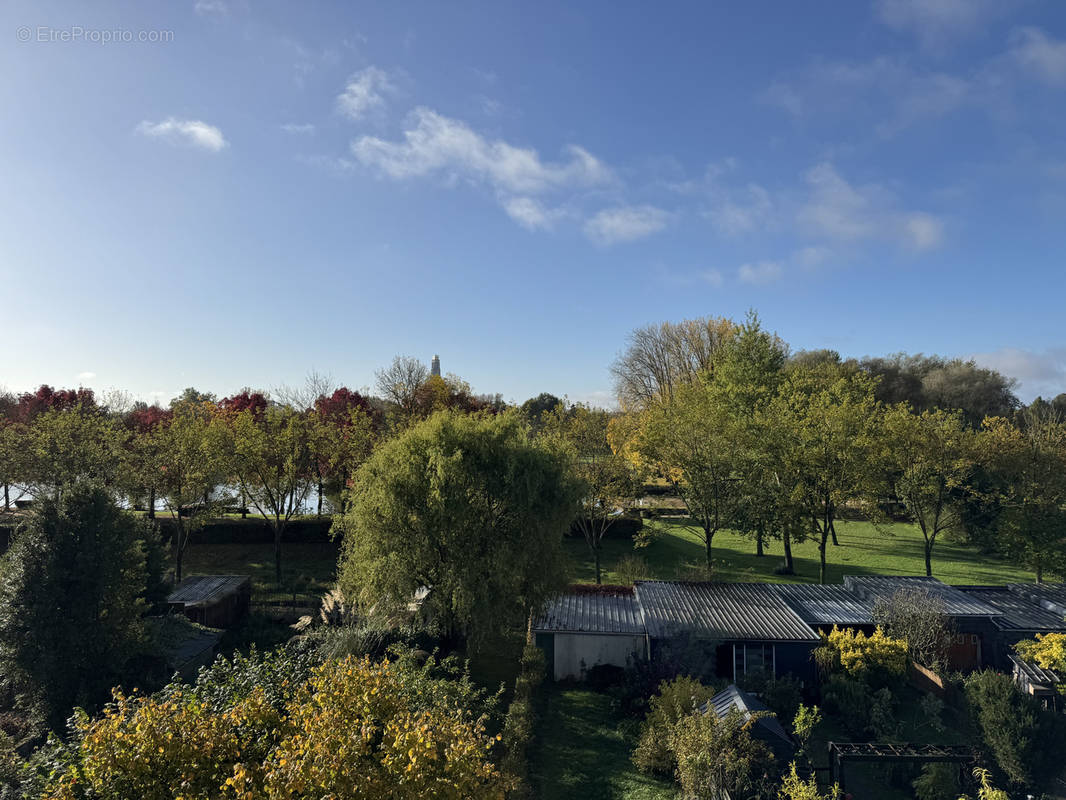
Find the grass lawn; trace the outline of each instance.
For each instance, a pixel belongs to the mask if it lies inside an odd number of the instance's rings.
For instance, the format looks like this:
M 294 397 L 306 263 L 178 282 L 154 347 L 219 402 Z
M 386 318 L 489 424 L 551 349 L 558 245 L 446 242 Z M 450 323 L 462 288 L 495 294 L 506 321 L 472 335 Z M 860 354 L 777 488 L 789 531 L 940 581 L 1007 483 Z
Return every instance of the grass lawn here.
M 185 577 L 200 574 L 246 574 L 252 577 L 252 602 L 292 600 L 295 592 L 298 601 L 315 600 L 331 588 L 336 578 L 338 549 L 335 543 L 285 543 L 282 547 L 283 580 L 280 587 L 275 580 L 273 545 L 264 543 L 242 544 L 203 544 L 191 543 L 186 551 L 183 567 Z
M 827 581 L 837 583 L 847 574 L 924 575 L 923 539 L 917 526 L 905 524 L 883 526 L 880 531 L 868 522 L 838 522 L 837 529 L 840 546 L 827 545 Z M 685 528 L 682 520 L 662 519 L 647 522 L 655 528 L 655 538 L 647 548 L 635 549 L 630 538 L 604 539 L 601 557 L 604 583 L 622 582 L 615 569 L 622 557 L 635 555 L 645 562 L 649 579 L 694 579 L 705 572 L 705 552 L 702 540 Z M 753 540 L 728 531 L 719 531 L 713 541 L 714 578 L 725 581 L 817 582 L 819 569 L 818 545 L 813 541 L 793 545 L 796 575 L 779 577 L 773 572 L 783 559 L 780 542 L 769 541 L 764 558 L 755 557 Z M 939 539 L 935 545 L 932 564 L 934 577 L 951 584 L 1001 584 L 1009 582 L 1032 582 L 1033 573 L 1006 561 L 982 554 L 974 547 Z M 564 542 L 572 560 L 572 574 L 575 582 L 595 582 L 594 566 L 583 539 L 570 537 Z
M 622 730 L 623 719 L 617 714 L 608 695 L 585 689 L 562 687 L 547 683 L 543 687 L 545 704 L 530 755 L 531 776 L 540 800 L 672 800 L 677 796 L 673 784 L 640 774 L 629 759 L 635 743 Z

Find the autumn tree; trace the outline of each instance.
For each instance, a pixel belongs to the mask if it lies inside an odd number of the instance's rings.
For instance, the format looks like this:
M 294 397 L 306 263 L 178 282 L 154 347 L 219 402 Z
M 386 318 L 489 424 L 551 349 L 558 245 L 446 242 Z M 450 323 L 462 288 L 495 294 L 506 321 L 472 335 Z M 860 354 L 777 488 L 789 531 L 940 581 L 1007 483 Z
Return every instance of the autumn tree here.
M 578 404 L 568 409 L 560 405 L 544 416 L 543 435 L 556 438 L 563 444 L 571 459 L 571 469 L 580 487 L 580 507 L 575 525 L 581 532 L 595 565 L 596 583 L 602 583 L 600 559 L 601 542 L 611 527 L 639 491 L 639 484 L 634 468 L 624 457 L 613 452 L 607 441 L 608 412 Z
M 359 393 L 341 386 L 329 395 L 321 395 L 315 401 L 310 422 L 310 430 L 313 465 L 317 487 L 317 514 L 321 516 L 323 498 L 328 495 L 337 507 L 341 507 L 347 483 L 357 468 L 371 454 L 376 436 L 376 415 L 369 401 Z
M 961 530 L 964 495 L 968 490 L 976 459 L 976 437 L 959 412 L 947 412 L 939 409 L 916 414 L 903 404 L 887 409 L 884 420 L 886 466 L 890 469 L 895 493 L 923 535 L 926 576 L 932 576 L 932 555 L 935 544 L 941 533 Z
M 379 370 L 375 373 L 377 389 L 381 397 L 394 405 L 405 419 L 415 412 L 416 393 L 425 384 L 430 372 L 423 362 L 411 356 L 396 356 L 388 367 Z
M 343 546 L 338 579 L 343 592 L 367 607 L 404 608 L 421 588 L 430 590 L 424 606 L 432 610 L 446 635 L 467 634 L 476 640 L 524 621 L 567 582 L 562 538 L 574 518 L 580 493 L 567 468 L 566 457 L 545 443 L 533 441 L 515 413 L 487 416 L 441 412 L 378 447 L 355 475 L 347 513 L 342 520 Z
M 670 398 L 675 388 L 693 381 L 709 372 L 722 346 L 733 337 L 735 329 L 734 322 L 724 318 L 707 317 L 678 323 L 667 322 L 643 327 L 630 333 L 626 348 L 610 367 L 617 395 L 624 408 L 640 409 Z
M 51 407 L 36 415 L 26 426 L 23 446 L 24 482 L 36 498 L 48 495 L 57 496 L 70 487 L 80 484 L 114 488 L 118 479 L 126 431 L 114 420 L 94 406 L 76 405 L 64 407 Z

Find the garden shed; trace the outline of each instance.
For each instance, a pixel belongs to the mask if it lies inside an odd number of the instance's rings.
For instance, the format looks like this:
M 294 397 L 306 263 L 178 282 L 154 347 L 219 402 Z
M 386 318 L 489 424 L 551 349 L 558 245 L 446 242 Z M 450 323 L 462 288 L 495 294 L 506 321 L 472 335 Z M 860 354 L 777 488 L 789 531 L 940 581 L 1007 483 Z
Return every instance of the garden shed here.
M 623 668 L 647 656 L 647 639 L 641 610 L 630 586 L 574 586 L 570 593 L 560 596 L 550 603 L 533 625 L 536 644 L 544 651 L 551 676 L 556 680 L 583 679 L 590 668 L 606 665 Z
M 997 632 L 993 647 L 987 655 L 986 661 L 998 669 L 1012 669 L 1013 645 L 1024 639 L 1032 639 L 1036 634 L 1057 633 L 1066 633 L 1066 612 L 1057 612 L 1036 602 L 1024 588 L 1024 583 L 1010 586 L 963 586 L 957 588 L 999 610 L 1001 614 L 992 620 Z
M 684 639 L 710 642 L 716 645 L 717 675 L 735 681 L 750 673 L 790 674 L 803 681 L 814 679 L 814 670 L 810 652 L 820 643 L 820 637 L 782 598 L 770 584 L 741 583 L 641 581 L 635 584 L 635 595 L 642 611 L 649 639 L 650 655 L 655 658 L 659 649 L 670 646 L 675 640 Z
M 182 613 L 192 621 L 204 626 L 214 628 L 228 628 L 240 621 L 248 612 L 251 593 L 251 581 L 249 576 L 237 575 L 207 575 L 190 577 L 182 581 L 169 596 L 167 601 L 171 611 Z
M 750 721 L 754 715 L 760 712 L 767 712 L 771 710 L 753 695 L 738 688 L 735 684 L 731 684 L 727 688 L 715 695 L 699 709 L 702 714 L 713 713 L 720 720 L 724 719 L 732 709 L 736 709 L 746 721 Z M 786 765 L 795 758 L 795 744 L 775 716 L 764 716 L 757 719 L 751 729 L 751 733 L 754 738 L 763 742 L 770 748 L 779 764 Z

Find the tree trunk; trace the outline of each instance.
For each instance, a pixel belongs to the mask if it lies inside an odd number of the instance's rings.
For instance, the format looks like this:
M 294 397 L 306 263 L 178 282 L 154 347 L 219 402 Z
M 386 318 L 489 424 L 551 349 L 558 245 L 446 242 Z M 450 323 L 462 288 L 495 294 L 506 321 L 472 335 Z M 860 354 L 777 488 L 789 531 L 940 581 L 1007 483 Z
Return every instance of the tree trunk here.
M 756 557 L 764 557 L 764 534 L 762 526 L 760 524 L 756 529 Z
M 5 481 L 4 486 L 4 510 L 5 512 L 10 510 L 9 489 L 9 485 Z
M 1043 583 L 1043 569 L 1042 562 L 1038 561 L 1035 566 L 1035 575 L 1036 583 L 1041 584 Z
M 321 520 L 322 512 L 322 504 L 323 482 L 321 470 L 316 470 L 318 480 L 317 485 L 317 517 Z
M 284 525 L 278 517 L 275 517 L 275 533 L 274 537 L 275 553 L 275 571 L 276 583 L 280 588 L 282 581 L 282 568 L 281 545 L 281 538 Z
M 595 565 L 596 584 L 602 584 L 601 575 L 601 568 L 599 547 L 593 545 L 593 554 Z
M 830 510 L 829 525 L 829 532 L 830 530 L 832 544 L 835 546 L 840 546 L 838 541 L 833 518 L 832 513 Z
M 826 547 L 829 534 L 828 529 L 821 533 L 819 541 L 820 568 L 819 575 L 819 584 L 826 584 Z
M 149 491 L 147 514 L 148 519 L 155 519 L 156 490 L 153 486 Z
M 782 533 L 782 538 L 784 553 L 784 574 L 794 574 L 794 564 L 791 543 L 791 535 L 789 527 L 785 526 Z
M 931 562 L 931 556 L 933 544 L 932 541 L 927 539 L 925 543 L 924 553 L 925 555 L 925 559 L 926 577 L 932 577 Z
M 713 574 L 712 544 L 714 532 L 705 529 L 706 559 L 706 566 L 708 578 L 709 580 Z
M 183 558 L 186 540 L 185 537 L 184 526 L 179 507 L 179 512 L 176 519 L 175 552 L 175 582 L 179 584 L 182 579 L 183 567 Z

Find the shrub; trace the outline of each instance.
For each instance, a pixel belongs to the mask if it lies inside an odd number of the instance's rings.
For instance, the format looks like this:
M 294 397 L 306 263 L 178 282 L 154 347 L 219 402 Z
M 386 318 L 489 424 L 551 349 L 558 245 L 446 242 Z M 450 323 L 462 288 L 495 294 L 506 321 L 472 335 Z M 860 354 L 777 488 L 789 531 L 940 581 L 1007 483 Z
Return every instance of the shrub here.
M 461 800 L 465 798 L 501 800 L 510 783 L 488 759 L 496 741 L 485 733 L 484 721 L 456 700 L 456 690 L 429 678 L 426 672 L 395 663 L 349 658 L 318 665 L 294 686 L 282 679 L 283 702 L 280 710 L 262 685 L 245 692 L 245 680 L 255 669 L 223 667 L 221 671 L 242 675 L 239 689 L 221 697 L 224 711 L 201 699 L 193 687 L 175 685 L 153 697 L 129 697 L 119 693 L 97 721 L 81 714 L 75 724 L 75 762 L 52 779 L 46 797 L 61 800 L 91 796 L 169 800 L 174 797 L 252 797 L 268 799 L 313 796 Z
M 677 777 L 684 797 L 717 797 L 720 790 L 724 790 L 734 797 L 757 798 L 771 798 L 776 793 L 774 789 L 778 772 L 773 754 L 765 743 L 751 735 L 752 723 L 766 711 L 753 715 L 750 722 L 734 707 L 721 721 L 712 714 L 693 713 L 681 719 L 674 727 L 670 740 L 677 764 Z
M 650 709 L 641 726 L 638 745 L 633 755 L 634 764 L 642 771 L 667 775 L 673 774 L 676 764 L 671 745 L 672 731 L 677 722 L 713 697 L 715 690 L 690 677 L 680 677 L 670 681 L 662 681 L 657 694 L 649 701 Z
M 792 722 L 793 737 L 796 742 L 798 751 L 804 754 L 811 736 L 822 720 L 821 712 L 817 706 L 806 706 L 801 703 L 799 706 Z
M 516 780 L 508 796 L 521 798 L 532 797 L 532 792 L 528 784 L 528 773 L 527 750 L 533 736 L 535 719 L 534 694 L 545 675 L 545 652 L 528 640 L 520 658 L 520 671 L 516 680 L 514 697 L 504 720 L 502 739 L 505 750 L 502 766 L 505 772 Z
M 880 599 L 874 604 L 873 618 L 889 637 L 906 641 L 911 660 L 928 668 L 939 671 L 944 667 L 948 650 L 955 632 L 943 599 L 924 589 L 900 589 L 887 600 Z
M 618 561 L 615 566 L 614 571 L 618 577 L 619 582 L 626 585 L 631 585 L 640 580 L 648 579 L 651 575 L 651 571 L 644 559 L 634 554 L 627 554 Z
M 766 705 L 785 726 L 791 725 L 794 717 L 801 704 L 802 696 L 801 684 L 799 680 L 789 675 L 775 676 L 768 670 L 758 673 L 750 673 L 744 676 L 742 688 L 758 695 Z
M 1063 728 L 1066 721 L 1060 716 L 1044 710 L 1035 699 L 1023 693 L 1009 676 L 986 670 L 971 674 L 965 681 L 965 695 L 971 719 L 976 727 L 986 751 L 1010 781 L 1028 787 L 1038 787 L 1058 773 L 1062 765 L 1062 754 L 1066 748 L 1066 739 Z
M 880 627 L 868 638 L 863 632 L 850 629 L 840 629 L 835 626 L 829 634 L 822 637 L 822 646 L 816 649 L 814 655 L 819 666 L 828 673 L 839 672 L 864 683 L 872 690 L 887 686 L 897 686 L 905 679 L 908 663 L 908 647 L 905 640 L 888 637 Z
M 928 763 L 923 766 L 920 775 L 912 783 L 915 797 L 919 800 L 958 800 L 961 789 L 958 778 L 958 769 L 955 765 L 940 763 Z
M 813 776 L 808 780 L 803 780 L 798 773 L 796 763 L 792 761 L 788 772 L 784 777 L 778 795 L 781 800 L 837 800 L 841 795 L 840 788 L 835 784 L 825 796 L 820 792 L 816 780 Z

